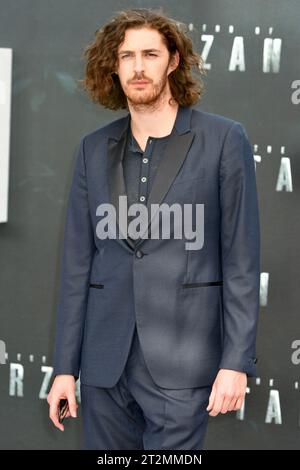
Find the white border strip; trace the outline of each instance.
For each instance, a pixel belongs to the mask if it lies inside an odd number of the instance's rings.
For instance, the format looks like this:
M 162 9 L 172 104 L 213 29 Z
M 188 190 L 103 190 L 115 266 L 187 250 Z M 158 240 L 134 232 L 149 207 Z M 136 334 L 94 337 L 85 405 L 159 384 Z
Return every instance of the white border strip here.
M 12 74 L 12 48 L 0 48 L 0 223 L 8 221 L 8 201 L 9 179 L 9 165 L 10 143 L 10 131 L 11 109 Z

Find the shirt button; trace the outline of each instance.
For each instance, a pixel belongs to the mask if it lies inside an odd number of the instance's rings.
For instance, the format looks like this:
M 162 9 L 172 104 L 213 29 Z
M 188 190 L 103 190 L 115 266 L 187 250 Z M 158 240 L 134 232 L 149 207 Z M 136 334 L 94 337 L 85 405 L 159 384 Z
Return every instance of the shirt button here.
M 137 250 L 135 254 L 135 255 L 137 258 L 141 258 L 145 255 L 144 254 L 142 251 L 138 250 Z
M 150 139 L 149 141 L 150 145 L 152 143 L 152 139 Z
M 143 163 L 148 163 L 148 158 L 143 158 Z
M 142 177 L 141 180 L 143 182 L 144 182 L 148 179 L 146 177 Z
M 140 201 L 143 201 L 141 202 L 145 201 L 145 196 L 141 196 L 140 199 Z

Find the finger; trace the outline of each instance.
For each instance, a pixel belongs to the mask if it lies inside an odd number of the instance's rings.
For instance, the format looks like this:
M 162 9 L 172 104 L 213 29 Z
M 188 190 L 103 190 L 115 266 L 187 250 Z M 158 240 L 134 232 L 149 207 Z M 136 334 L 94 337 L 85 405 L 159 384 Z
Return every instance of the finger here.
M 213 387 L 211 393 L 209 397 L 209 403 L 206 409 L 208 411 L 212 409 L 214 402 L 216 393 L 216 389 L 217 388 Z
M 71 391 L 73 392 L 70 392 L 67 398 L 68 400 L 68 405 L 71 417 L 77 417 L 77 409 L 78 405 L 77 405 L 75 396 L 75 392 Z
M 234 410 L 238 410 L 242 408 L 244 401 L 244 397 L 242 397 L 238 399 L 234 408 Z
M 225 397 L 223 401 L 223 403 L 220 411 L 223 415 L 224 414 L 228 412 L 228 408 L 231 402 L 232 398 L 230 397 Z
M 228 411 L 233 411 L 235 408 L 237 401 L 238 397 L 234 396 L 236 397 L 233 397 L 229 404 L 228 409 Z
M 50 404 L 49 416 L 55 426 L 62 431 L 64 431 L 64 426 L 63 424 L 59 422 L 58 415 L 58 410 L 59 398 L 56 398 L 55 400 L 54 398 Z
M 214 405 L 210 413 L 209 412 L 210 416 L 217 416 L 219 413 L 222 407 L 224 399 L 224 396 L 220 394 L 221 393 L 217 391 L 214 402 Z

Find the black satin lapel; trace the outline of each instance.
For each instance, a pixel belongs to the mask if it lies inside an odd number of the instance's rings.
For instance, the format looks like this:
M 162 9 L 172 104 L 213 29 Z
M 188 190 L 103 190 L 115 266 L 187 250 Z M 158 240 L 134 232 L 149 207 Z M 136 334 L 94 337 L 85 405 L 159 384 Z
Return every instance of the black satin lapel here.
M 153 219 L 158 209 L 158 207 L 151 215 L 151 204 L 160 204 L 164 198 L 181 167 L 185 159 L 195 136 L 194 132 L 190 132 L 180 135 L 176 132 L 173 132 L 167 142 L 162 160 L 161 160 L 155 176 L 151 190 L 148 199 L 147 204 L 148 216 L 152 215 L 151 219 L 149 222 L 148 227 L 141 237 L 142 238 L 148 230 L 148 234 Z M 146 239 L 140 239 L 137 243 L 138 246 Z
M 116 218 L 117 240 L 122 244 L 126 243 L 132 248 L 134 248 L 134 244 L 131 240 L 127 238 L 127 233 L 123 232 L 120 227 L 119 214 L 119 196 L 127 196 L 122 163 L 122 159 L 125 151 L 126 143 L 126 131 L 118 142 L 112 138 L 108 138 L 107 156 L 108 154 L 108 181 L 110 202 L 114 207 L 116 211 Z M 119 238 L 118 231 L 122 234 L 124 238 Z M 123 216 L 127 218 L 127 213 Z

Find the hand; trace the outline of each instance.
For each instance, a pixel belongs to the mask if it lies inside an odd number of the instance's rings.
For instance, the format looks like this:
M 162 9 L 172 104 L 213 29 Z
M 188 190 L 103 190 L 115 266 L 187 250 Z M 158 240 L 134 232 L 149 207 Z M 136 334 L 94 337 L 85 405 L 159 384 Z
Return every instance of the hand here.
M 206 411 L 210 411 L 209 416 L 216 416 L 220 411 L 223 415 L 229 411 L 239 410 L 242 406 L 245 397 L 247 384 L 247 377 L 246 373 L 228 369 L 220 369 L 215 379 L 209 399 L 209 403 Z
M 47 397 L 47 401 L 50 405 L 49 414 L 50 419 L 51 419 L 56 427 L 62 431 L 64 431 L 64 425 L 59 422 L 58 417 L 58 407 L 60 399 L 65 398 L 68 400 L 68 411 L 66 417 L 72 416 L 73 417 L 77 417 L 77 410 L 78 406 L 76 402 L 76 396 L 75 392 L 76 388 L 74 376 L 70 375 L 57 375 L 54 380 L 53 384 L 49 393 Z

